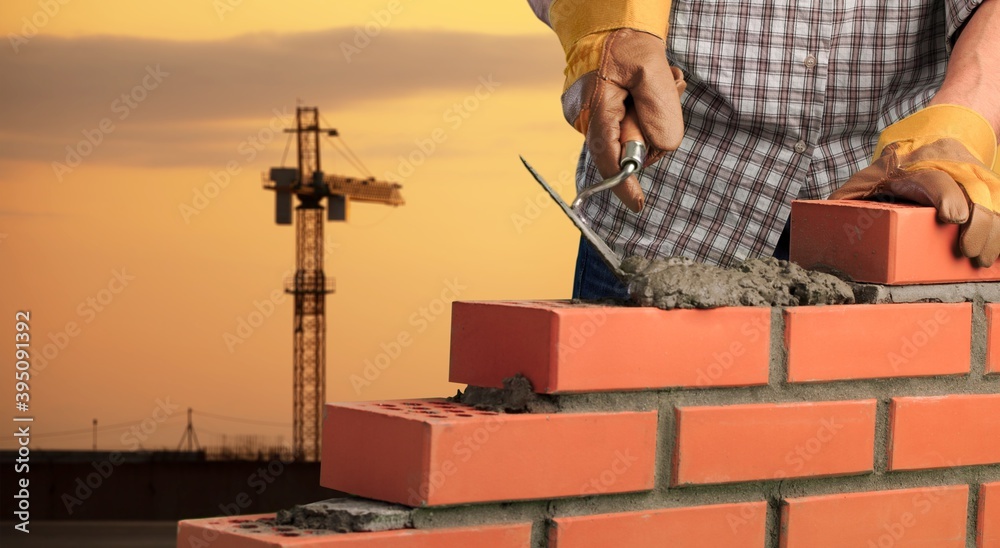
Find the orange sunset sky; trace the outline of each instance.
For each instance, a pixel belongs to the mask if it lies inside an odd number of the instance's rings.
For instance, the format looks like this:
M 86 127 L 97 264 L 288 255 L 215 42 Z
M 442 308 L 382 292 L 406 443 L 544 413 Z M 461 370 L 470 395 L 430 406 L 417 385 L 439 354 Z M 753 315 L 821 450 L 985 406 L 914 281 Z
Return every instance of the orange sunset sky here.
M 33 448 L 90 448 L 88 430 L 94 417 L 104 426 L 97 443 L 101 450 L 125 450 L 121 433 L 152 415 L 160 400 L 179 407 L 142 446 L 175 448 L 184 428 L 184 409 L 276 424 L 256 425 L 196 415 L 195 426 L 202 444 L 216 444 L 223 433 L 291 437 L 292 369 L 292 298 L 277 292 L 294 261 L 294 229 L 273 224 L 273 194 L 261 189 L 260 173 L 280 164 L 286 138 L 271 129 L 291 123 L 297 101 L 316 107 L 377 177 L 403 183 L 406 206 L 354 205 L 350 223 L 327 223 L 326 274 L 336 278 L 337 292 L 328 298 L 327 400 L 335 401 L 452 395 L 460 385 L 447 383 L 450 300 L 568 298 L 578 234 L 518 162 L 521 152 L 565 195 L 572 196 L 572 176 L 581 139 L 562 119 L 558 99 L 562 81 L 562 53 L 557 41 L 523 1 L 458 3 L 444 0 L 285 0 L 178 0 L 174 2 L 7 0 L 0 5 L 0 288 L 0 336 L 8 339 L 1 400 L 8 416 L 14 414 L 14 312 L 29 309 L 35 370 L 30 383 Z M 414 340 L 367 386 L 350 380 L 403 332 Z M 326 173 L 358 174 L 328 146 L 323 152 Z M 241 339 L 237 327 L 259 308 L 264 321 Z M 447 137 L 428 154 L 413 152 L 437 130 Z M 410 169 L 400 161 L 409 155 L 420 161 Z M 0 448 L 13 448 L 14 438 L 7 435 Z

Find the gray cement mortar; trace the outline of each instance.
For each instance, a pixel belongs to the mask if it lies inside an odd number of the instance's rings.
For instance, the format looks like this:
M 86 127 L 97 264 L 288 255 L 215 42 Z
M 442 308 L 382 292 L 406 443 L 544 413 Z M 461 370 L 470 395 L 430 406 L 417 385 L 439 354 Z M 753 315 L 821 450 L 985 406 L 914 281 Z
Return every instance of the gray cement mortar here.
M 982 282 L 974 283 L 933 284 L 892 286 L 886 285 L 862 283 L 851 283 L 857 303 L 873 304 L 927 302 L 954 303 L 981 300 L 985 302 L 1000 302 L 1000 282 Z
M 849 284 L 830 274 L 806 270 L 793 263 L 772 258 L 750 259 L 730 269 L 696 262 L 682 258 L 648 259 L 633 255 L 622 262 L 621 268 L 629 276 L 628 289 L 633 301 L 642 306 L 653 306 L 663 309 L 688 308 L 712 308 L 728 306 L 791 306 L 837 304 L 846 304 L 855 302 L 854 292 Z
M 519 373 L 511 377 L 504 379 L 502 389 L 468 386 L 465 392 L 460 391 L 449 400 L 472 406 L 477 409 L 513 413 L 550 413 L 558 411 L 558 406 L 553 397 L 534 393 L 531 381 Z
M 409 528 L 413 527 L 412 517 L 413 509 L 405 506 L 367 499 L 348 497 L 331 499 L 308 504 L 298 505 L 290 509 L 278 511 L 275 520 L 278 526 L 289 526 L 302 529 L 336 531 L 341 533 L 356 532 L 373 532 Z

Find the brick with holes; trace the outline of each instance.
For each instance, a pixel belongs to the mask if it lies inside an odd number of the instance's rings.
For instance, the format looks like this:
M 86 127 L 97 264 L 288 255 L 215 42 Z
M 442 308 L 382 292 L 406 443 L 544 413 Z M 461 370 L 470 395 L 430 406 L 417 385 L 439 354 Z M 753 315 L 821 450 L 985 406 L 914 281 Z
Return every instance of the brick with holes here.
M 602 413 L 508 414 L 477 410 L 472 407 L 437 399 L 327 404 L 324 424 L 321 484 L 326 487 L 369 498 L 413 506 L 447 505 L 479 502 L 563 497 L 651 490 L 654 481 L 657 411 Z
M 255 515 L 186 520 L 179 522 L 176 547 L 181 548 L 203 547 L 220 548 L 373 548 L 389 546 L 397 548 L 442 548 L 476 546 L 487 546 L 495 548 L 518 548 L 530 546 L 531 523 L 521 523 L 453 528 L 423 529 L 402 529 L 378 532 L 337 533 L 326 530 L 303 529 L 273 525 L 274 514 Z

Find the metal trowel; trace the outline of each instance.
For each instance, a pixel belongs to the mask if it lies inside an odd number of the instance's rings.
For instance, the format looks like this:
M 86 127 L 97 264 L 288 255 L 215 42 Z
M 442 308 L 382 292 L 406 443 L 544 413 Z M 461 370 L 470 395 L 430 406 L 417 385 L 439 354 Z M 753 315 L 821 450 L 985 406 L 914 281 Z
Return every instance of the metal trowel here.
M 625 143 L 623 156 L 620 162 L 621 171 L 609 178 L 582 190 L 570 206 L 561 197 L 527 161 L 522 156 L 521 161 L 536 180 L 556 202 L 590 244 L 598 253 L 602 260 L 622 282 L 628 282 L 628 277 L 621 269 L 621 260 L 596 232 L 589 226 L 580 213 L 584 200 L 598 192 L 610 189 L 621 183 L 640 170 L 645 159 L 646 147 L 642 141 L 630 140 Z

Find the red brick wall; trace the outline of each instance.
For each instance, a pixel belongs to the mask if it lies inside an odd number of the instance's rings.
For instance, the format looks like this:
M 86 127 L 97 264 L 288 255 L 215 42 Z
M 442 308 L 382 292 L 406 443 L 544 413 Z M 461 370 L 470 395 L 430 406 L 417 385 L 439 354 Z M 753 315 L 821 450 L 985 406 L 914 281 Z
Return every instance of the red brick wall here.
M 1000 547 L 1000 330 L 995 326 L 997 287 L 981 281 L 1000 278 L 1000 270 L 973 271 L 955 257 L 926 243 L 952 237 L 953 227 L 937 226 L 924 208 L 824 203 L 797 205 L 799 224 L 793 224 L 793 252 L 877 283 L 869 304 L 766 309 L 665 310 L 546 302 L 460 302 L 453 307 L 450 378 L 455 382 L 500 389 L 504 379 L 521 373 L 559 409 L 548 413 L 501 414 L 439 399 L 328 404 L 324 432 L 321 484 L 356 495 L 415 507 L 414 530 L 318 537 L 312 546 L 373 542 L 380 546 L 692 547 Z M 915 285 L 958 280 L 958 285 Z

